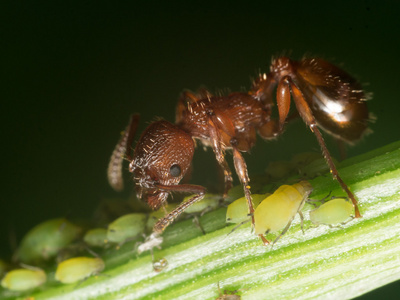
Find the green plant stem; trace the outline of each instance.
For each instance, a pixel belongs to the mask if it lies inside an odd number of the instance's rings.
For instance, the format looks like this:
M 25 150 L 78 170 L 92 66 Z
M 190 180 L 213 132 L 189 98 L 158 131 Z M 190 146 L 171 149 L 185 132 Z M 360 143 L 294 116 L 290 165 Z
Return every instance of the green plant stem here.
M 33 294 L 36 299 L 193 299 L 214 299 L 219 296 L 217 284 L 221 285 L 221 290 L 237 290 L 243 299 L 304 299 L 308 298 L 337 299 L 352 298 L 391 282 L 400 279 L 400 141 L 382 148 L 345 161 L 339 165 L 339 173 L 358 198 L 363 219 L 355 219 L 339 228 L 331 228 L 327 226 L 311 227 L 307 212 L 311 207 L 306 205 L 304 210 L 306 234 L 301 233 L 298 217 L 290 229 L 273 248 L 264 246 L 258 238 L 252 234 L 249 226 L 243 226 L 231 233 L 234 225 L 225 227 L 225 207 L 200 217 L 200 221 L 208 234 L 203 235 L 190 219 L 171 225 L 164 234 L 163 249 L 154 251 L 155 259 L 166 258 L 169 264 L 160 274 L 153 270 L 151 256 L 148 252 L 138 256 L 132 251 L 133 243 L 127 244 L 118 251 L 110 250 L 104 256 L 106 268 L 102 276 L 95 276 L 78 285 L 54 285 Z M 319 199 L 325 197 L 330 191 L 334 196 L 344 195 L 337 182 L 327 174 L 311 181 L 315 191 L 310 198 Z

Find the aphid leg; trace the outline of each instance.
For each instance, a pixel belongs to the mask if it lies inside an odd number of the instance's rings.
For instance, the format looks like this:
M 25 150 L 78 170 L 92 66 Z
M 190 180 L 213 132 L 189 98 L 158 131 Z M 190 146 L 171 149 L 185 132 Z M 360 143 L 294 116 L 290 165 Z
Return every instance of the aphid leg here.
M 298 212 L 300 217 L 301 225 L 301 229 L 303 233 L 304 234 L 305 234 L 304 227 L 304 217 L 301 211 L 299 210 Z
M 156 233 L 161 234 L 169 224 L 170 225 L 187 207 L 200 200 L 205 196 L 206 190 L 204 187 L 195 185 L 187 184 L 176 185 L 168 186 L 160 184 L 156 186 L 161 190 L 167 192 L 182 192 L 186 193 L 197 194 L 187 201 L 182 203 L 172 211 L 163 218 L 156 223 L 153 228 L 153 232 Z
M 291 224 L 294 219 L 295 216 L 295 214 L 287 224 L 286 226 L 276 239 L 272 242 L 271 246 L 274 246 L 278 241 L 288 230 L 290 228 Z
M 250 219 L 243 221 L 236 225 L 231 231 L 231 232 L 228 233 L 228 235 L 232 233 L 237 229 L 243 225 L 251 221 L 251 219 Z
M 316 137 L 334 179 L 336 179 L 352 201 L 355 209 L 355 217 L 360 219 L 361 215 L 355 197 L 343 180 L 341 179 L 334 163 L 321 134 L 316 124 L 316 122 L 311 110 L 299 88 L 295 85 L 289 76 L 284 76 L 281 80 L 278 86 L 277 95 L 280 123 L 282 127 L 287 115 L 290 104 L 290 98 L 289 87 L 290 87 L 297 110 L 304 121 Z
M 304 217 L 301 211 L 304 205 L 306 200 L 310 194 L 312 190 L 310 190 L 304 194 L 303 197 L 303 198 L 298 207 L 297 212 L 299 214 L 301 222 L 301 228 L 304 235 L 303 223 L 304 219 Z M 277 238 L 273 241 L 272 246 L 287 232 L 291 225 L 296 215 L 295 213 L 293 216 L 286 226 Z
M 127 127 L 123 133 L 112 154 L 108 167 L 107 171 L 108 181 L 110 185 L 114 190 L 119 191 L 123 190 L 122 165 L 125 158 L 132 160 L 131 154 L 131 150 L 130 146 L 132 143 L 134 136 L 136 132 L 139 121 L 139 114 L 135 114 L 131 116 L 129 123 Z
M 207 234 L 206 233 L 204 229 L 200 223 L 199 219 L 197 215 L 194 215 L 193 217 L 193 221 L 192 221 L 196 226 L 197 227 L 201 230 L 203 235 Z

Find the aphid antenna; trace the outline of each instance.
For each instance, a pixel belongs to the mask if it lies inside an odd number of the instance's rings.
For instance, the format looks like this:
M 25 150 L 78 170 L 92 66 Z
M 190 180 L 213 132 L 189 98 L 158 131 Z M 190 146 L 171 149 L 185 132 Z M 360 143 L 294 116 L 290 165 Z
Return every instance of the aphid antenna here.
M 26 264 L 21 262 L 22 263 L 19 263 L 20 266 L 25 269 L 35 271 L 42 270 L 41 268 L 34 266 Z
M 88 253 L 97 258 L 101 258 L 98 253 L 97 253 L 91 249 L 86 245 L 84 245 L 84 248 Z
M 320 202 L 321 204 L 325 204 L 323 203 L 327 202 L 326 199 L 329 198 L 332 192 L 331 190 L 328 194 L 328 195 L 321 199 L 311 199 L 309 198 L 305 201 L 308 203 L 314 206 L 315 207 L 317 207 L 317 204 L 315 203 Z M 342 197 L 338 197 L 332 196 L 330 200 L 334 199 L 335 198 L 344 198 Z
M 237 229 L 243 225 L 251 221 L 250 217 L 249 219 L 246 220 L 241 222 L 232 229 L 227 235 L 229 235 L 235 231 Z

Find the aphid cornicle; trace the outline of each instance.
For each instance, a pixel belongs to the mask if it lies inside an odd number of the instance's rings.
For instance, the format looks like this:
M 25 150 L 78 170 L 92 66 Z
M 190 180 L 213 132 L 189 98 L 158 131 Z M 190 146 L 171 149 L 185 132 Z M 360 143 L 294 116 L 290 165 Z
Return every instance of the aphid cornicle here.
M 108 170 L 108 179 L 114 189 L 121 190 L 123 186 L 122 173 L 122 163 L 125 158 L 130 161 L 129 170 L 133 175 L 138 196 L 146 201 L 152 209 L 159 209 L 167 199 L 168 195 L 174 192 L 181 192 L 195 195 L 190 200 L 183 203 L 155 224 L 152 237 L 159 236 L 170 223 L 188 207 L 193 203 L 203 198 L 206 191 L 205 187 L 189 184 L 179 184 L 191 165 L 195 145 L 193 139 L 201 141 L 204 145 L 212 148 L 225 177 L 225 196 L 232 185 L 231 172 L 225 158 L 225 150 L 232 150 L 235 170 L 243 187 L 248 206 L 248 212 L 252 217 L 252 222 L 254 226 L 254 209 L 251 197 L 247 167 L 241 152 L 247 152 L 254 146 L 257 132 L 264 139 L 276 138 L 282 132 L 289 113 L 291 98 L 294 103 L 300 116 L 316 137 L 333 177 L 337 180 L 354 205 L 356 217 L 361 217 L 355 197 L 340 176 L 322 137 L 319 128 L 347 143 L 353 143 L 361 138 L 368 128 L 368 113 L 364 94 L 359 83 L 344 71 L 321 59 L 313 58 L 305 58 L 296 63 L 285 56 L 273 60 L 269 74 L 262 74 L 254 81 L 250 92 L 236 92 L 221 96 L 216 96 L 203 89 L 196 93 L 186 91 L 181 94 L 176 110 L 176 124 L 163 120 L 152 122 L 142 134 L 132 154 L 131 146 L 139 120 L 138 115 L 134 115 L 116 147 L 112 155 Z M 279 119 L 275 121 L 272 117 L 275 89 Z

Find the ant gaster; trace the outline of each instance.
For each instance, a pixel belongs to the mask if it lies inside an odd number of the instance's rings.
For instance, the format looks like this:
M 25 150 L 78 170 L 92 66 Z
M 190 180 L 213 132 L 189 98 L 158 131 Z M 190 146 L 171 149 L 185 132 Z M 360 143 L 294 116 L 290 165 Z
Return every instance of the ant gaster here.
M 194 140 L 200 140 L 204 145 L 212 148 L 225 177 L 225 196 L 232 185 L 231 172 L 225 158 L 225 150 L 232 150 L 235 169 L 243 188 L 254 227 L 254 210 L 251 197 L 247 167 L 241 152 L 247 152 L 254 146 L 257 132 L 264 139 L 274 138 L 281 134 L 289 112 L 292 99 L 300 116 L 316 137 L 333 177 L 337 180 L 354 205 L 356 218 L 361 217 L 354 195 L 339 175 L 319 129 L 320 128 L 340 140 L 351 144 L 360 139 L 367 130 L 368 114 L 365 95 L 359 83 L 346 72 L 322 59 L 314 58 L 305 58 L 298 62 L 293 61 L 286 57 L 280 57 L 272 61 L 269 74 L 262 74 L 254 81 L 250 92 L 235 92 L 225 96 L 214 96 L 206 90 L 201 90 L 197 93 L 186 91 L 181 94 L 176 110 L 176 124 L 163 120 L 152 122 L 142 134 L 132 155 L 131 146 L 138 124 L 139 116 L 133 115 L 127 128 L 113 152 L 108 170 L 109 184 L 116 190 L 123 189 L 122 170 L 122 163 L 125 157 L 130 161 L 129 171 L 133 173 L 138 197 L 144 199 L 153 210 L 159 209 L 167 199 L 168 195 L 173 192 L 181 192 L 195 194 L 190 200 L 183 203 L 156 223 L 153 230 L 153 235 L 158 237 L 170 223 L 190 205 L 202 199 L 206 191 L 205 187 L 189 184 L 179 184 L 190 166 L 195 148 Z M 279 120 L 271 119 L 275 88 Z M 266 239 L 260 235 L 264 243 L 268 243 Z

